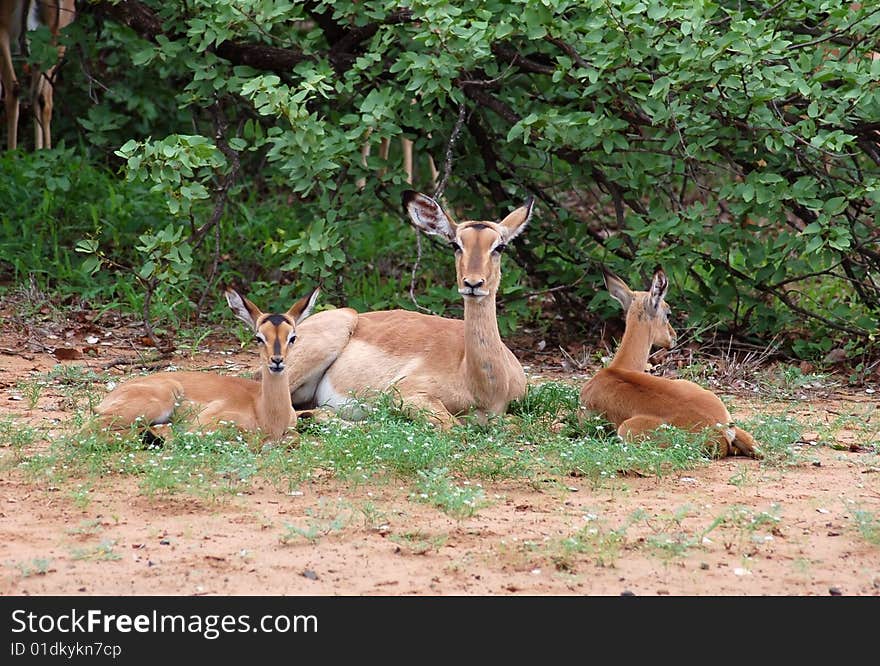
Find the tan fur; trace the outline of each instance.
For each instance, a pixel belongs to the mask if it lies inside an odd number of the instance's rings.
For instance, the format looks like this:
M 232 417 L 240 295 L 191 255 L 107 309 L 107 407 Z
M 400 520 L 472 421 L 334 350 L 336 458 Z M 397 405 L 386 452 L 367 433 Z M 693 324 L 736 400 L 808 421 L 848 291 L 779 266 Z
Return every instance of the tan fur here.
M 34 0 L 0 0 L 0 79 L 3 89 L 7 120 L 7 141 L 10 149 L 17 148 L 17 129 L 19 114 L 20 85 L 13 64 L 13 53 L 17 53 L 21 30 L 27 29 L 26 22 Z M 65 46 L 57 45 L 58 57 L 56 63 L 44 72 L 34 69 L 30 72 L 31 83 L 29 94 L 35 120 L 35 149 L 51 148 L 51 120 L 54 103 L 54 79 L 58 64 L 64 56 Z M 74 20 L 76 13 L 75 0 L 36 0 L 38 21 L 48 27 L 53 38 L 53 43 L 57 44 L 59 32 Z
M 609 366 L 601 370 L 582 388 L 580 399 L 584 417 L 591 412 L 600 414 L 618 426 L 618 434 L 629 439 L 637 439 L 665 424 L 697 432 L 706 429 L 715 431 L 710 440 L 715 456 L 743 454 L 758 457 L 756 443 L 750 434 L 731 424 L 730 414 L 720 399 L 711 392 L 688 380 L 672 380 L 646 374 L 644 370 L 652 346 L 673 347 L 676 335 L 668 321 L 668 308 L 664 299 L 668 285 L 665 274 L 659 269 L 655 272 L 650 292 L 633 292 L 616 276 L 606 271 L 605 282 L 610 292 L 623 306 L 626 313 L 626 329 L 619 348 Z
M 510 241 L 525 227 L 531 212 L 530 204 L 517 209 L 500 223 L 467 221 L 456 225 L 432 198 L 409 192 L 404 200 L 414 224 L 426 232 L 442 236 L 461 248 L 456 253 L 457 284 L 464 299 L 464 321 L 401 310 L 377 311 L 360 314 L 350 309 L 320 312 L 303 324 L 303 345 L 296 350 L 292 363 L 299 370 L 291 375 L 291 392 L 296 406 L 322 406 L 316 385 L 331 386 L 336 395 L 348 400 L 390 390 L 396 391 L 407 409 L 427 411 L 429 420 L 446 429 L 456 422 L 455 416 L 475 409 L 480 417 L 505 412 L 510 401 L 524 396 L 526 384 L 524 371 L 515 356 L 502 342 L 497 325 L 495 298 L 500 279 L 500 252 L 492 252 L 499 243 Z
M 297 323 L 307 317 L 317 295 L 317 290 L 299 301 L 277 322 L 278 315 L 264 314 L 255 305 L 232 290 L 227 290 L 227 298 L 236 315 L 254 328 L 255 333 L 260 336 L 261 380 L 256 381 L 204 372 L 165 372 L 132 379 L 116 387 L 96 408 L 100 423 L 106 427 L 127 428 L 140 420 L 146 426 L 167 423 L 176 415 L 190 421 L 192 427 L 228 422 L 245 431 L 261 432 L 265 438 L 276 440 L 281 438 L 288 429 L 295 426 L 297 418 L 290 401 L 289 385 L 290 363 L 296 344 L 287 340 L 298 331 Z

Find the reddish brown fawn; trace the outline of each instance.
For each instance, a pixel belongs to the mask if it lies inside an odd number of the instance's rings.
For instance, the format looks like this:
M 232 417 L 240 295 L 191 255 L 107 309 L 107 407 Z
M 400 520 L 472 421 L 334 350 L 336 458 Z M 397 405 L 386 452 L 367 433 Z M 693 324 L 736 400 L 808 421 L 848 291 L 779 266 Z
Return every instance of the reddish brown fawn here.
M 668 278 L 661 268 L 656 269 L 649 291 L 633 291 L 617 276 L 603 268 L 605 284 L 613 298 L 620 302 L 627 317 L 624 336 L 612 361 L 583 386 L 580 397 L 582 415 L 597 413 L 616 424 L 620 437 L 632 440 L 647 437 L 663 424 L 697 432 L 710 430 L 710 438 L 707 443 L 716 457 L 741 454 L 756 457 L 760 456 L 752 435 L 733 424 L 728 410 L 716 395 L 691 381 L 669 379 L 646 374 L 645 369 L 652 346 L 671 348 L 675 344 L 676 334 L 668 321 L 669 308 L 664 299 L 668 289 Z

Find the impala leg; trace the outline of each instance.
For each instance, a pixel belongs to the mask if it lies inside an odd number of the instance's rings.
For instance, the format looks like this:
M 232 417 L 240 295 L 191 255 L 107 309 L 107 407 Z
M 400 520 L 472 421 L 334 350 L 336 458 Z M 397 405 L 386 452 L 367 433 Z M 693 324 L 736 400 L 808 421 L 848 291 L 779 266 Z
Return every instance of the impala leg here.
M 317 313 L 304 320 L 297 328 L 297 339 L 288 361 L 292 403 L 296 406 L 308 407 L 313 405 L 318 384 L 348 344 L 357 325 L 357 312 L 349 307 Z
M 390 139 L 384 138 L 380 141 L 379 156 L 382 161 L 387 164 L 387 162 L 390 150 Z M 383 165 L 378 171 L 378 175 L 380 179 L 385 175 L 387 169 Z
M 404 378 L 393 385 L 391 389 L 400 400 L 402 410 L 411 418 L 416 419 L 422 416 L 438 428 L 445 431 L 460 423 L 458 419 L 450 413 L 443 402 L 437 396 L 437 385 L 432 385 L 431 380 Z
M 413 140 L 404 137 L 401 140 L 403 154 L 404 170 L 406 177 L 406 182 L 411 185 L 413 182 Z
M 369 142 L 369 137 L 372 131 L 373 130 L 368 130 L 367 137 L 361 149 L 361 161 L 363 166 L 366 167 L 368 163 L 368 159 L 371 152 L 371 145 Z M 356 184 L 357 190 L 364 190 L 366 183 L 366 177 L 357 178 Z
M 658 417 L 643 415 L 637 415 L 626 420 L 621 423 L 618 428 L 618 433 L 622 438 L 632 441 L 640 439 L 647 439 L 649 434 L 661 427 L 665 423 L 663 419 Z M 661 446 L 666 446 L 666 443 L 660 443 Z
M 733 441 L 730 446 L 730 455 L 740 454 L 755 458 L 761 458 L 763 457 L 759 450 L 756 442 L 751 434 L 734 425 L 733 428 L 735 436 Z
M 117 430 L 129 429 L 134 424 L 140 422 L 149 426 L 169 423 L 172 416 L 178 408 L 178 396 L 183 394 L 182 386 L 154 386 L 137 382 L 132 382 L 107 395 L 95 409 L 101 427 Z
M 730 456 L 742 455 L 758 459 L 762 457 L 755 441 L 751 434 L 733 425 L 722 424 L 721 429 L 709 442 L 712 447 L 711 452 L 714 457 L 719 458 Z
M 7 125 L 8 148 L 13 151 L 17 146 L 17 131 L 19 112 L 19 88 L 12 62 L 10 36 L 7 30 L 0 28 L 0 57 L 2 61 L 0 65 L 0 80 L 2 84 Z
M 582 426 L 587 422 L 599 418 L 604 422 L 607 421 L 602 410 L 593 408 L 592 406 L 585 404 L 581 401 L 576 410 L 576 416 L 579 424 Z
M 54 104 L 54 87 L 51 79 L 56 68 L 52 67 L 47 73 L 36 72 L 35 75 L 33 100 L 35 123 L 35 149 L 50 149 L 52 144 L 51 137 L 51 121 Z
M 440 430 L 448 431 L 455 425 L 460 424 L 459 420 L 448 411 L 442 401 L 435 397 L 423 392 L 407 393 L 402 392 L 401 396 L 403 404 L 403 410 L 414 418 L 424 415 L 427 420 Z
M 311 409 L 297 410 L 297 418 L 314 422 L 319 423 L 330 421 L 335 419 L 336 417 L 335 413 L 331 410 L 316 408 Z
M 440 174 L 432 157 L 428 154 L 428 160 L 429 168 L 431 175 L 431 181 L 432 187 L 435 191 L 440 178 Z

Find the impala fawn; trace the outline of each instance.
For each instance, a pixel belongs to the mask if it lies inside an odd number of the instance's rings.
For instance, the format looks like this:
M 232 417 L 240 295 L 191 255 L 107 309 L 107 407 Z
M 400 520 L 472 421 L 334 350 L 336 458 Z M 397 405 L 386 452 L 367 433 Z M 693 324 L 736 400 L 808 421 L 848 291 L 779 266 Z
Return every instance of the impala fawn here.
M 671 348 L 677 336 L 668 321 L 669 308 L 664 299 L 668 289 L 667 275 L 659 268 L 655 271 L 649 291 L 631 291 L 621 279 L 603 268 L 605 284 L 613 298 L 620 302 L 626 315 L 626 324 L 623 338 L 611 363 L 583 386 L 580 396 L 581 411 L 600 414 L 615 424 L 621 437 L 632 439 L 643 437 L 665 424 L 697 432 L 707 429 L 712 431 L 709 443 L 716 457 L 741 454 L 759 458 L 756 442 L 750 434 L 733 424 L 728 410 L 716 395 L 690 381 L 657 377 L 644 373 L 652 345 Z
M 289 389 L 289 362 L 294 346 L 297 324 L 308 316 L 318 295 L 318 289 L 298 301 L 285 314 L 265 314 L 255 305 L 232 289 L 226 289 L 226 300 L 237 317 L 253 328 L 256 340 L 260 343 L 261 381 L 204 372 L 165 372 L 132 379 L 116 387 L 96 408 L 100 423 L 105 427 L 126 428 L 141 420 L 147 427 L 169 423 L 175 414 L 191 413 L 194 425 L 209 425 L 227 421 L 246 431 L 258 431 L 267 439 L 278 440 L 296 423 L 297 417 L 291 403 Z

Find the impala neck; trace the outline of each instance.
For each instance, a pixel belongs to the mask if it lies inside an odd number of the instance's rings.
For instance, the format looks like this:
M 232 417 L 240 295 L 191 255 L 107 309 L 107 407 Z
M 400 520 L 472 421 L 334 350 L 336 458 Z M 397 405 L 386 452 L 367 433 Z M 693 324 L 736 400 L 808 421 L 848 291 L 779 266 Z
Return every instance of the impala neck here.
M 613 368 L 638 372 L 645 372 L 652 344 L 651 330 L 640 322 L 637 315 L 633 313 L 632 317 L 627 315 L 624 334 L 618 349 L 609 366 Z
M 500 375 L 502 371 L 501 363 L 505 348 L 500 336 L 497 322 L 495 294 L 493 293 L 477 301 L 471 298 L 464 298 L 465 345 L 464 358 L 466 376 L 471 387 L 480 393 L 487 392 L 494 395 L 494 386 L 503 379 Z
M 280 438 L 290 424 L 293 410 L 290 394 L 288 371 L 276 374 L 269 372 L 268 368 L 264 365 L 261 372 L 261 388 L 258 405 L 258 418 L 260 430 L 274 438 Z

